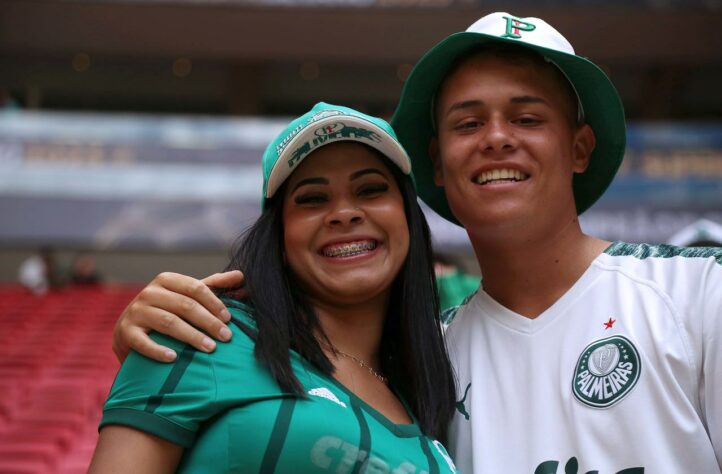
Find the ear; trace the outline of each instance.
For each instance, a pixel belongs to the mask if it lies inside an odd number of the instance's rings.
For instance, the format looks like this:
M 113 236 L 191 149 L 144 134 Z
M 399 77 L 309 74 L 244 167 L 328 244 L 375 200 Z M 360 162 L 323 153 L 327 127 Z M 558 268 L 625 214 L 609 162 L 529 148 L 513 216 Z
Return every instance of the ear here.
M 573 148 L 573 171 L 576 173 L 582 173 L 588 168 L 591 156 L 596 144 L 596 138 L 593 130 L 590 125 L 586 124 L 580 126 L 575 133 Z
M 434 172 L 434 181 L 437 186 L 442 187 L 444 186 L 443 174 L 440 155 L 440 149 L 437 136 L 433 136 L 430 141 L 428 149 L 428 154 L 433 164 Z

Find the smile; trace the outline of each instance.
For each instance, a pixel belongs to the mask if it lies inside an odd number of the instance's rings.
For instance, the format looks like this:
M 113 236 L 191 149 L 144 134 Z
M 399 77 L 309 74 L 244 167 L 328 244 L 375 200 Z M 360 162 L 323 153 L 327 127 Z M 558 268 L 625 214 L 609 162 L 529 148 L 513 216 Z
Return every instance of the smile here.
M 475 183 L 482 185 L 490 183 L 503 182 L 516 182 L 528 179 L 528 175 L 518 170 L 508 169 L 496 169 L 483 172 L 473 180 Z
M 338 258 L 351 257 L 372 251 L 377 247 L 378 243 L 374 240 L 364 240 L 362 241 L 357 241 L 334 244 L 326 246 L 321 249 L 321 254 L 327 257 Z

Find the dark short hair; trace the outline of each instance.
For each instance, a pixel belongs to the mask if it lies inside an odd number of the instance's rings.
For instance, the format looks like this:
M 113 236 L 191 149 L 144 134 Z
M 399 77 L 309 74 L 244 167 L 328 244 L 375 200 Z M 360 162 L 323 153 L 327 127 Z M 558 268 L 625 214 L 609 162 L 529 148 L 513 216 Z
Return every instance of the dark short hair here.
M 455 384 L 441 329 L 439 305 L 433 269 L 429 229 L 410 178 L 400 172 L 396 166 L 377 152 L 391 171 L 402 194 L 410 237 L 409 252 L 399 273 L 392 284 L 391 296 L 382 334 L 380 353 L 381 367 L 393 387 L 410 407 L 425 434 L 445 441 L 447 427 L 455 408 Z M 331 375 L 334 369 L 314 335 L 325 337 L 316 315 L 306 295 L 298 289 L 294 275 L 284 265 L 283 223 L 282 219 L 284 186 L 267 203 L 262 215 L 238 240 L 227 270 L 238 269 L 245 273 L 248 298 L 258 327 L 255 356 L 271 373 L 281 388 L 301 396 L 306 395 L 290 366 L 289 350 L 295 350 L 324 374 Z

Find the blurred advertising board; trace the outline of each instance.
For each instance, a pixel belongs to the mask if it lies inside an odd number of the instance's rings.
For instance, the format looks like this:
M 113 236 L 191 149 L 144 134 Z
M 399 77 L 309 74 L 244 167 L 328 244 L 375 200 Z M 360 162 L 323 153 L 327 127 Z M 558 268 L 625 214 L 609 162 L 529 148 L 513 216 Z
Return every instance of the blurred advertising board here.
M 192 117 L 44 113 L 0 112 L 0 246 L 70 245 L 97 248 L 191 249 L 224 247 L 258 216 L 261 185 L 260 157 L 266 145 L 283 128 L 289 119 Z M 581 217 L 583 228 L 589 233 L 612 240 L 666 242 L 678 231 L 702 219 L 722 225 L 722 123 L 629 124 L 627 153 L 619 174 L 602 199 Z M 446 222 L 427 209 L 435 244 L 441 248 L 462 248 L 468 246 L 463 229 Z
M 706 220 L 722 224 L 722 123 L 695 123 L 669 124 L 631 124 L 628 128 L 625 158 L 616 178 L 603 197 L 591 209 L 581 216 L 582 225 L 588 233 L 613 240 L 667 242 L 680 230 L 702 220 Z

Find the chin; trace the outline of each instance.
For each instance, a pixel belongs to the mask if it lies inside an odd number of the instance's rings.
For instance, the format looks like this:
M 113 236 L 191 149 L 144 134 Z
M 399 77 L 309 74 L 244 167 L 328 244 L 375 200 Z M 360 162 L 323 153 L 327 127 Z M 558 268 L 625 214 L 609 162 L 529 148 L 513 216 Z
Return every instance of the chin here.
M 517 228 L 523 228 L 529 225 L 534 218 L 535 214 L 515 206 L 488 208 L 466 206 L 466 209 L 457 212 L 451 208 L 457 220 L 470 232 L 476 228 L 479 232 L 491 232 L 504 229 L 508 227 Z
M 392 282 L 377 282 L 371 281 L 367 278 L 353 278 L 349 279 L 340 279 L 336 281 L 331 285 L 322 290 L 340 302 L 346 303 L 355 302 L 362 302 L 373 298 L 387 290 L 391 287 Z

